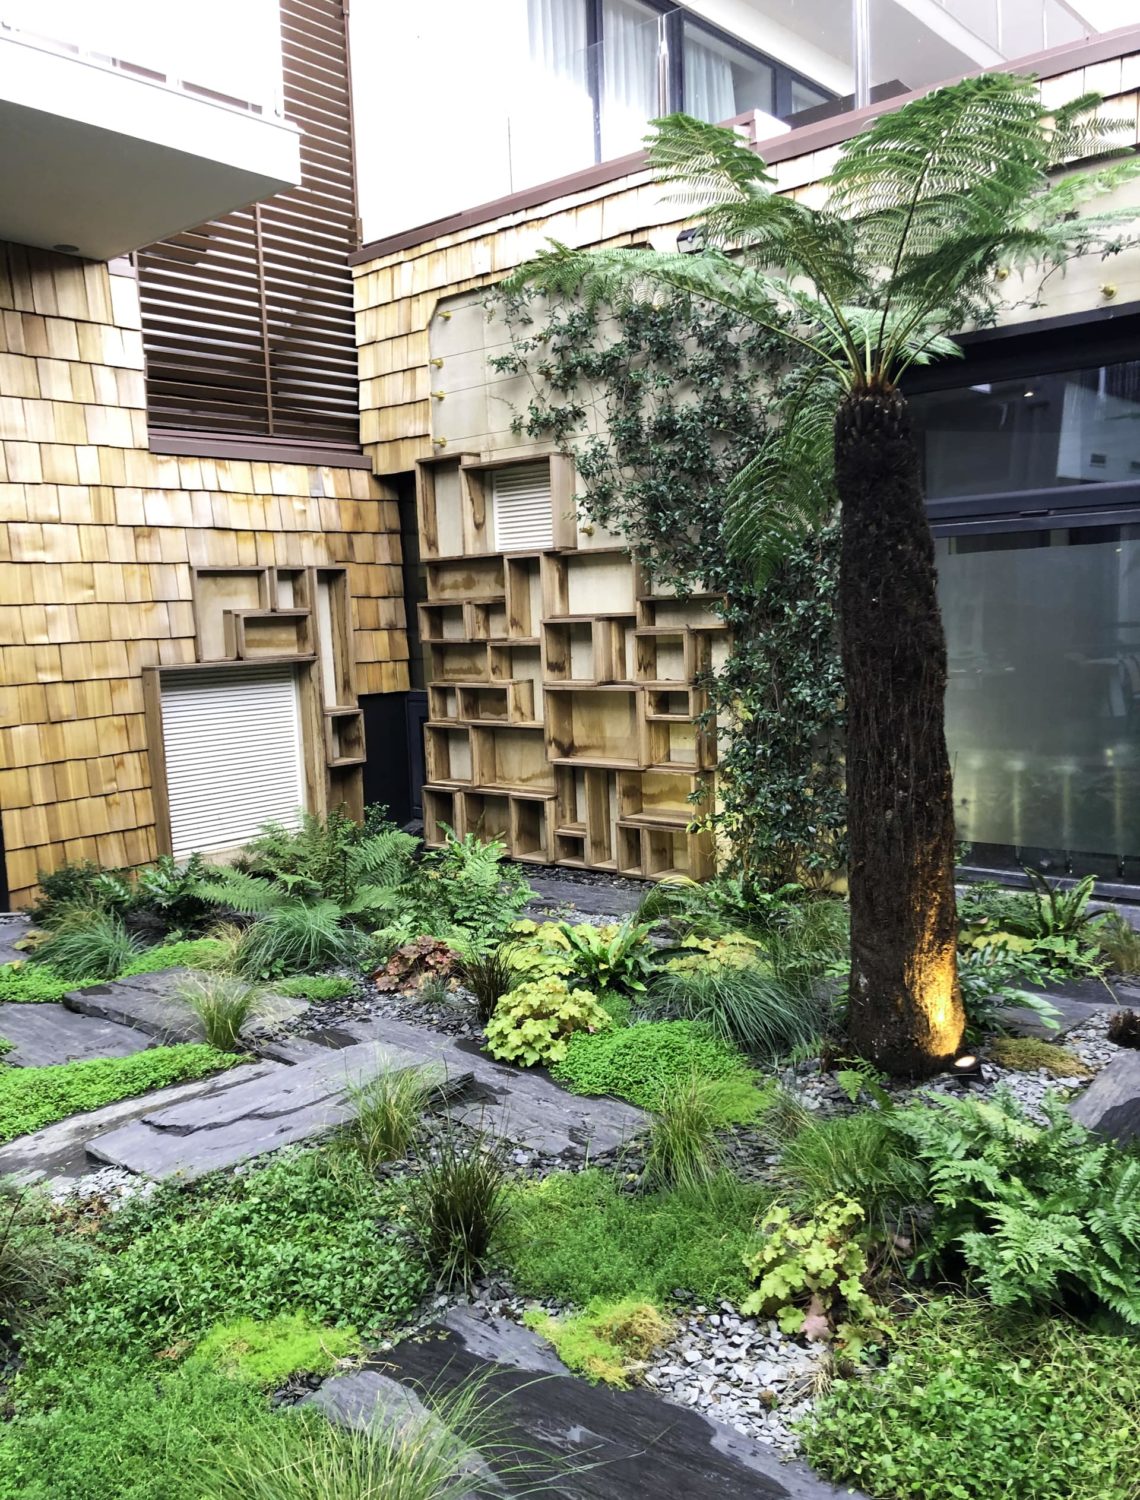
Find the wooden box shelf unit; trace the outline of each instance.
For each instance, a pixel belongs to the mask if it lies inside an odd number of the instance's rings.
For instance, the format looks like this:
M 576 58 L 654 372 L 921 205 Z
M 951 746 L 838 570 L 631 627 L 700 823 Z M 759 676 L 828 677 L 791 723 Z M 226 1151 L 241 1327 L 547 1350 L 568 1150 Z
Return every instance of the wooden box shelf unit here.
M 442 844 L 446 829 L 504 839 L 513 858 L 657 878 L 681 872 L 702 879 L 713 871 L 713 845 L 691 796 L 712 797 L 715 731 L 693 722 L 707 711 L 707 694 L 698 682 L 715 663 L 719 627 L 706 602 L 653 592 L 650 581 L 622 546 L 577 532 L 572 464 L 561 456 L 489 461 L 472 454 L 449 454 L 420 463 L 417 492 L 428 591 L 418 613 L 429 665 L 424 818 L 427 843 Z

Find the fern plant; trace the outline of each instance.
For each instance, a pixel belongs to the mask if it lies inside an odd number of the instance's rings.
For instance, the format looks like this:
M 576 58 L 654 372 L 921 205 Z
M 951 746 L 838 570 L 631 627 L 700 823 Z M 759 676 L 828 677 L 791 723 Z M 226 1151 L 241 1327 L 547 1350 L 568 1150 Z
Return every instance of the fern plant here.
M 619 248 L 580 253 L 558 244 L 508 278 L 507 292 L 583 296 L 594 306 L 649 288 L 702 299 L 779 338 L 795 368 L 785 380 L 774 434 L 736 479 L 729 528 L 736 550 L 766 576 L 805 532 L 821 528 L 841 500 L 840 618 L 845 693 L 851 953 L 849 1030 L 855 1049 L 889 1072 L 930 1074 L 957 1052 L 965 1022 L 956 977 L 953 802 L 944 728 L 946 653 L 916 439 L 899 383 L 912 366 L 960 353 L 953 335 L 969 325 L 994 321 L 1005 293 L 999 269 L 1049 272 L 1076 256 L 1120 249 L 1131 210 L 1081 217 L 1082 206 L 1140 171 L 1133 158 L 1051 176 L 1059 165 L 1107 151 L 1115 131 L 1095 114 L 1094 96 L 1047 109 L 1034 80 L 996 73 L 969 78 L 883 114 L 841 147 L 820 208 L 778 193 L 763 160 L 734 132 L 680 114 L 658 122 L 648 159 L 699 222 L 698 254 Z
M 935 1220 L 915 1261 L 920 1268 L 944 1267 L 958 1258 L 995 1305 L 1005 1307 L 1072 1303 L 1102 1305 L 1133 1326 L 1140 1326 L 1140 1160 L 1094 1138 L 1069 1116 L 1063 1102 L 1053 1096 L 1045 1100 L 1046 1126 L 1036 1125 L 1006 1093 L 990 1101 L 941 1097 L 931 1105 L 890 1111 L 883 1119 L 910 1160 L 923 1173 L 926 1195 L 936 1208 Z

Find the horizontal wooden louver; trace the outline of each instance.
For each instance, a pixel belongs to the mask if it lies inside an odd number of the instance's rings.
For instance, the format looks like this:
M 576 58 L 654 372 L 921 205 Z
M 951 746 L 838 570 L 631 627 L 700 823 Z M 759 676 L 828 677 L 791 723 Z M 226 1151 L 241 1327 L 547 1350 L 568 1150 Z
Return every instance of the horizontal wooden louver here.
M 149 247 L 137 255 L 147 364 L 148 417 L 153 434 L 189 432 L 359 450 L 358 380 L 351 276 L 345 258 L 355 244 L 355 202 L 347 55 L 342 0 L 281 0 L 285 116 L 300 128 L 303 183 L 296 189 Z
M 172 847 L 175 858 L 184 858 L 191 853 L 229 850 L 249 842 L 265 822 L 274 821 L 291 828 L 299 825 L 305 798 L 303 759 L 297 681 L 291 667 L 263 668 L 164 674 L 161 681 L 162 728 Z
M 547 549 L 553 546 L 553 521 L 550 470 L 549 460 L 494 470 L 492 496 L 495 548 L 503 552 Z

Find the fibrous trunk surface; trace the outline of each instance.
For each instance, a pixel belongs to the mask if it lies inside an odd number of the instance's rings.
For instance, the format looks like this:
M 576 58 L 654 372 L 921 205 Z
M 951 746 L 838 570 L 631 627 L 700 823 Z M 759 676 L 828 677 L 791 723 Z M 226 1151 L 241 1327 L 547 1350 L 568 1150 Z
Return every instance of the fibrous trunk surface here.
M 960 1045 L 965 1024 L 956 972 L 957 925 L 954 886 L 954 829 L 951 775 L 944 730 L 946 647 L 937 597 L 933 542 L 925 511 L 918 458 L 905 401 L 896 391 L 872 389 L 848 395 L 836 417 L 836 477 L 841 506 L 840 618 L 847 719 L 846 754 L 852 964 L 848 1034 L 858 1052 L 891 1074 L 928 1074 L 945 1065 Z

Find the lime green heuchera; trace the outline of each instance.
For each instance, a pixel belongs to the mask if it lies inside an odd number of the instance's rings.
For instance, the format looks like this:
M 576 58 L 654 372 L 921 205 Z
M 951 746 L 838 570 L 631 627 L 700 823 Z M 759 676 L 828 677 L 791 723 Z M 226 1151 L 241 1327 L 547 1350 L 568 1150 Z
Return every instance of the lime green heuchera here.
M 731 932 L 719 937 L 686 936 L 677 946 L 678 951 L 663 965 L 666 969 L 677 972 L 701 972 L 711 967 L 741 969 L 763 962 L 765 952 L 758 941 L 740 932 Z
M 583 989 L 573 989 L 560 977 L 548 976 L 523 983 L 501 998 L 485 1031 L 487 1049 L 494 1057 L 526 1067 L 557 1062 L 565 1057 L 570 1038 L 575 1032 L 603 1030 L 613 1025 L 612 1018 L 593 995 Z

